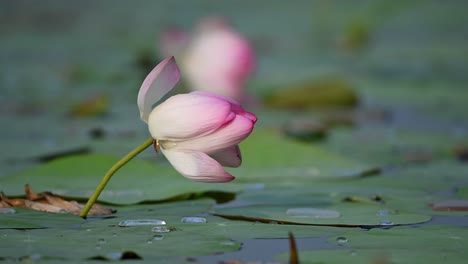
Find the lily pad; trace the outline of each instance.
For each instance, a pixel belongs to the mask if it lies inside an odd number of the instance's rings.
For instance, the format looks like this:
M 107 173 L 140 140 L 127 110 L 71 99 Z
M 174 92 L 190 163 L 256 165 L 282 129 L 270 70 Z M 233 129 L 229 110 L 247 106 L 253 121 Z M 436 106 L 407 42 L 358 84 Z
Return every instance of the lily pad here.
M 380 261 L 392 263 L 432 263 L 436 262 L 445 263 L 462 263 L 468 256 L 465 249 L 468 245 L 467 234 L 467 230 L 464 228 L 441 226 L 432 226 L 428 227 L 397 227 L 389 229 L 373 229 L 368 231 L 354 232 L 348 232 L 343 235 L 336 236 L 329 239 L 329 242 L 345 247 L 341 250 L 299 251 L 299 257 L 302 263 L 316 263 L 322 261 L 326 263 L 366 263 Z M 278 257 L 283 260 L 287 258 L 287 254 Z
M 183 216 L 201 214 L 214 204 L 214 200 L 204 200 L 156 205 L 146 205 L 121 207 L 115 217 L 107 218 L 96 218 L 90 217 L 87 222 L 81 218 L 68 215 L 56 215 L 52 218 L 50 214 L 32 211 L 27 214 L 14 214 L 9 216 L 8 229 L 0 230 L 0 235 L 9 239 L 2 239 L 0 243 L 3 252 L 2 257 L 16 259 L 33 253 L 48 258 L 71 260 L 82 260 L 98 256 L 111 257 L 124 252 L 133 252 L 145 259 L 156 259 L 166 257 L 173 257 L 207 255 L 219 252 L 234 251 L 239 249 L 240 243 L 233 240 L 221 232 L 200 232 L 192 229 L 198 225 L 180 223 Z M 136 219 L 134 217 L 151 219 L 160 218 L 167 222 L 168 232 L 157 232 L 152 230 L 153 226 L 118 227 L 118 223 L 123 220 Z M 48 226 L 40 225 L 34 225 L 40 227 L 53 227 L 49 229 L 28 230 L 27 232 L 10 229 L 17 227 L 25 227 L 32 226 L 37 222 L 34 218 L 41 219 L 41 223 L 48 222 Z M 71 225 L 70 221 L 66 221 L 67 217 L 73 219 L 80 219 L 79 224 Z M 5 222 L 2 215 L 1 221 Z
M 347 263 L 351 264 L 372 263 L 392 263 L 396 264 L 405 263 L 423 264 L 428 263 L 463 263 L 466 259 L 466 254 L 452 254 L 448 252 L 436 251 L 437 252 L 422 250 L 423 249 L 414 250 L 398 249 L 394 250 L 386 249 L 362 249 L 358 250 L 348 249 L 341 249 L 339 250 L 300 251 L 298 252 L 300 263 L 309 264 L 323 263 L 332 264 L 337 263 L 335 264 Z M 284 253 L 276 257 L 282 261 L 287 261 L 289 257 L 289 253 Z
M 186 179 L 180 175 L 170 166 L 165 167 L 141 160 L 133 160 L 115 174 L 100 197 L 101 201 L 119 204 L 132 204 L 147 200 L 158 201 L 171 199 L 192 197 L 206 192 L 223 190 L 227 192 L 236 192 L 242 188 L 235 183 L 221 184 L 215 184 L 194 182 Z M 45 190 L 65 196 L 88 198 L 92 193 L 104 174 L 118 159 L 110 156 L 94 155 L 83 155 L 70 157 L 54 160 L 50 162 L 14 175 L 1 178 L 0 183 L 2 190 L 10 196 L 22 194 L 24 184 L 28 183 L 38 190 Z
M 4 214 L 0 214 L 0 229 L 30 229 L 39 228 L 62 227 L 76 227 L 85 222 L 82 218 L 69 214 L 53 214 L 36 211 L 28 209 L 14 208 L 15 213 Z
M 466 228 L 442 226 L 426 226 L 424 227 L 398 227 L 390 229 L 374 229 L 364 232 L 349 232 L 344 234 L 344 237 L 348 238 L 347 246 L 365 249 L 390 248 L 395 249 L 420 249 L 423 244 L 425 249 L 436 250 L 445 250 L 449 249 L 453 252 L 465 252 L 465 249 L 468 244 L 468 239 L 466 239 L 468 232 Z M 328 241 L 332 243 L 338 243 L 335 236 Z
M 239 249 L 240 243 L 233 241 L 225 236 L 220 236 L 207 233 L 195 233 L 188 230 L 179 230 L 163 234 L 152 232 L 151 228 L 145 227 L 124 228 L 114 227 L 103 227 L 99 228 L 57 229 L 52 232 L 44 229 L 30 230 L 27 233 L 15 230 L 2 230 L 2 236 L 7 236 L 9 241 L 1 240 L 3 257 L 16 258 L 27 255 L 33 252 L 45 256 L 70 260 L 83 260 L 97 256 L 103 256 L 130 251 L 134 252 L 144 259 L 158 260 L 158 258 L 206 255 L 228 251 L 234 251 Z
M 240 171 L 245 176 L 239 177 L 239 181 L 276 182 L 290 181 L 295 178 L 302 181 L 314 181 L 318 179 L 338 179 L 360 177 L 362 172 L 368 170 L 371 166 L 336 154 L 325 150 L 318 146 L 311 144 L 304 144 L 284 137 L 274 131 L 258 129 L 241 144 L 241 148 L 243 156 L 243 165 L 236 171 Z
M 430 216 L 423 215 L 406 212 L 391 213 L 382 215 L 378 213 L 383 209 L 380 205 L 366 204 L 340 204 L 324 207 L 318 207 L 314 206 L 306 207 L 302 205 L 299 206 L 292 204 L 288 206 L 284 205 L 256 205 L 217 209 L 214 211 L 216 215 L 229 219 L 250 221 L 255 222 L 255 221 L 269 223 L 327 226 L 348 227 L 369 227 L 380 226 L 384 227 L 425 222 L 431 220 Z M 384 209 L 390 212 L 396 211 L 391 209 Z
M 14 260 L 33 254 L 42 258 L 69 260 L 81 260 L 99 257 L 113 260 L 124 252 L 133 252 L 145 260 L 158 260 L 173 257 L 181 258 L 208 255 L 215 253 L 239 250 L 240 246 L 239 239 L 263 238 L 286 238 L 289 231 L 297 233 L 296 237 L 323 237 L 327 235 L 342 233 L 343 229 L 324 227 L 312 227 L 256 223 L 228 220 L 207 214 L 208 210 L 215 204 L 213 200 L 204 199 L 193 201 L 184 201 L 171 203 L 144 205 L 118 206 L 118 210 L 114 217 L 102 218 L 95 218 L 91 217 L 80 225 L 68 226 L 58 226 L 48 229 L 24 232 L 16 230 L 0 230 L 0 235 L 9 239 L 0 241 L 0 245 L 7 253 L 1 257 Z M 117 224 L 122 221 L 136 218 L 145 219 L 158 219 L 166 221 L 166 225 L 161 225 L 164 229 L 146 226 L 121 227 Z M 180 220 L 188 216 L 196 216 L 206 218 L 206 223 L 185 223 Z M 39 212 L 33 212 L 38 218 L 50 219 L 50 215 Z M 81 246 L 76 248 L 77 243 Z
M 149 205 L 136 205 L 119 207 L 113 218 L 102 219 L 98 221 L 91 220 L 83 224 L 83 228 L 89 228 L 112 227 L 117 226 L 122 220 L 135 219 L 136 215 L 139 219 L 157 219 L 165 221 L 167 227 L 174 231 L 181 230 L 190 230 L 190 232 L 217 235 L 223 235 L 235 240 L 241 239 L 264 238 L 287 238 L 289 231 L 297 233 L 296 237 L 322 237 L 331 234 L 338 234 L 344 232 L 340 228 L 328 227 L 316 227 L 312 226 L 308 227 L 293 225 L 279 225 L 275 223 L 268 224 L 257 222 L 233 221 L 229 220 L 209 214 L 211 207 L 215 204 L 213 200 L 202 199 L 195 201 L 184 201 L 172 203 Z M 205 218 L 206 223 L 185 223 L 181 221 L 183 217 L 193 216 Z

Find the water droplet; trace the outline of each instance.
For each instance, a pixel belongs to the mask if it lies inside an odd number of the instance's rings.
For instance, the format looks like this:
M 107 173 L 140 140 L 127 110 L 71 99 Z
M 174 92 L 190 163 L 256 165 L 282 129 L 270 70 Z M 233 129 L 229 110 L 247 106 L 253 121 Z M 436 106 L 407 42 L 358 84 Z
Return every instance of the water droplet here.
M 97 250 L 101 250 L 103 248 L 99 245 L 96 245 L 95 249 Z
M 181 219 L 181 222 L 184 223 L 207 223 L 207 220 L 205 218 L 199 217 L 185 217 Z
M 16 213 L 15 209 L 11 208 L 0 208 L 0 214 L 14 214 Z
M 97 240 L 97 244 L 100 245 L 106 244 L 107 242 L 105 239 L 101 238 Z
M 380 220 L 379 224 L 384 226 L 388 226 L 393 225 L 393 222 L 392 221 L 388 219 L 383 219 L 385 220 Z
M 357 256 L 358 254 L 356 251 L 352 250 L 351 252 L 350 250 L 350 255 L 353 256 Z
M 377 213 L 378 216 L 384 216 L 396 214 L 392 211 L 388 210 L 378 210 Z
M 302 217 L 323 218 L 335 218 L 340 217 L 340 213 L 338 211 L 325 209 L 311 208 L 291 208 L 286 211 L 287 216 Z
M 171 231 L 170 228 L 169 228 L 165 226 L 155 226 L 157 227 L 153 227 L 151 231 L 153 232 L 160 233 L 167 233 Z
M 348 238 L 341 236 L 339 237 L 337 237 L 336 240 L 339 245 L 342 245 L 348 242 Z
M 237 244 L 233 241 L 229 240 L 228 241 L 224 241 L 220 243 L 221 245 L 226 246 L 234 246 Z
M 152 219 L 140 219 L 138 220 L 125 220 L 120 222 L 119 225 L 121 227 L 142 226 L 151 225 L 166 225 L 166 222 L 162 220 Z
M 164 236 L 162 235 L 154 235 L 153 238 L 154 241 L 160 241 L 164 239 Z
M 155 241 L 161 241 L 165 238 L 164 237 L 163 235 L 154 235 L 154 236 L 150 238 L 147 242 L 148 244 L 152 244 L 154 240 Z

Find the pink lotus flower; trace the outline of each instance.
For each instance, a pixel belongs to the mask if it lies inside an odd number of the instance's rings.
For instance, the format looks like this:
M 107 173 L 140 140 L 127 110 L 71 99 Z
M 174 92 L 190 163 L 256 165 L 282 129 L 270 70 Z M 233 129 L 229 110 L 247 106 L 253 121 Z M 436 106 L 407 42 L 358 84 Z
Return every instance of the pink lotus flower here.
M 237 100 L 242 100 L 246 99 L 245 88 L 246 82 L 252 74 L 255 68 L 255 54 L 253 48 L 250 43 L 245 37 L 230 26 L 225 19 L 215 16 L 210 16 L 200 21 L 198 26 L 190 40 L 188 40 L 188 34 L 184 35 L 182 31 L 171 28 L 163 33 L 160 42 L 160 52 L 165 55 L 175 55 L 180 58 L 182 71 L 189 84 L 189 89 L 210 92 Z M 176 53 L 170 54 L 166 54 L 171 51 Z
M 159 54 L 164 57 L 175 56 L 177 57 L 182 54 L 189 44 L 191 40 L 190 34 L 184 30 L 175 26 L 171 26 L 164 29 L 160 32 L 158 42 Z
M 175 86 L 179 80 L 180 75 L 178 67 L 173 57 L 169 57 L 156 66 L 143 82 L 138 95 L 138 105 L 142 120 L 148 123 L 149 131 L 155 141 L 156 149 L 160 149 L 176 170 L 184 176 L 196 181 L 211 182 L 227 182 L 233 180 L 234 176 L 225 171 L 222 166 L 237 167 L 241 165 L 241 156 L 238 144 L 251 133 L 257 119 L 255 115 L 244 110 L 240 104 L 233 100 L 206 92 L 197 92 L 175 95 L 158 105 L 153 110 L 153 105 Z

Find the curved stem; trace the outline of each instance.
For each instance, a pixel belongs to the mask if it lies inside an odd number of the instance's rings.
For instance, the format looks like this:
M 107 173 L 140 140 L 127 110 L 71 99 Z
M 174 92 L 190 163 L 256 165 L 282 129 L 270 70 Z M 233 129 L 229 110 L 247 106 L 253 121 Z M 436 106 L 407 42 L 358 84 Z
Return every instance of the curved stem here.
M 110 168 L 104 176 L 100 183 L 97 187 L 93 194 L 89 199 L 80 214 L 80 217 L 85 218 L 93 205 L 115 172 L 119 170 L 121 167 L 127 163 L 137 155 L 147 148 L 153 144 L 153 138 L 150 138 L 130 152 L 122 158 Z

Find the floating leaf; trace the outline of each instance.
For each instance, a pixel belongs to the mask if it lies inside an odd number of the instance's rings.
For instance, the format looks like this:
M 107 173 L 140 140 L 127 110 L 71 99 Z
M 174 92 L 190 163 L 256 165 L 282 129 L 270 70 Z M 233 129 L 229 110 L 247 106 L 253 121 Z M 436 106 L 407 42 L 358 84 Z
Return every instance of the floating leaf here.
M 327 226 L 348 227 L 364 227 L 412 224 L 425 222 L 431 220 L 430 216 L 416 214 L 405 212 L 400 212 L 393 214 L 382 216 L 377 213 L 382 208 L 378 205 L 366 204 L 341 204 L 325 207 L 311 207 L 297 206 L 293 204 L 288 206 L 284 205 L 260 205 L 244 206 L 232 208 L 215 209 L 215 215 L 235 220 L 255 221 L 267 223 L 276 222 L 276 223 L 287 224 Z M 294 209 L 294 214 L 290 212 Z
M 343 79 L 339 78 L 328 77 L 309 81 L 274 90 L 264 100 L 266 106 L 279 108 L 300 109 L 315 107 L 352 107 L 356 105 L 358 101 L 358 98 L 351 84 Z
M 180 221 L 183 216 L 200 214 L 207 211 L 214 202 L 213 200 L 204 199 L 202 200 L 154 205 L 140 205 L 121 207 L 114 217 L 108 218 L 89 217 L 87 221 L 75 216 L 65 214 L 55 215 L 30 210 L 18 209 L 18 214 L 0 216 L 0 227 L 12 229 L 20 228 L 51 227 L 47 229 L 29 230 L 27 232 L 16 230 L 0 230 L 0 237 L 9 237 L 0 241 L 0 246 L 2 250 L 2 257 L 16 259 L 34 253 L 46 258 L 61 258 L 69 260 L 82 260 L 97 257 L 111 258 L 127 251 L 133 252 L 142 258 L 154 260 L 165 257 L 172 257 L 208 255 L 219 252 L 234 251 L 239 249 L 240 243 L 233 240 L 226 235 L 225 228 L 221 229 L 213 228 L 218 225 L 214 216 L 205 225 L 211 225 L 211 228 L 200 229 L 198 224 L 185 224 Z M 171 232 L 161 233 L 152 231 L 153 226 L 118 227 L 118 223 L 124 220 L 135 219 L 135 216 L 147 219 L 164 219 Z
M 328 242 L 347 247 L 346 249 L 336 250 L 298 251 L 302 263 L 316 263 L 322 261 L 326 263 L 371 263 L 379 260 L 390 263 L 463 263 L 468 256 L 468 254 L 465 249 L 468 245 L 467 235 L 468 231 L 464 228 L 440 226 L 432 226 L 428 227 L 397 227 L 389 229 L 373 229 L 368 231 L 352 232 L 348 232 L 342 235 L 330 238 Z M 279 258 L 284 260 L 288 258 L 287 254 L 283 254 Z M 338 240 L 346 238 L 347 242 L 343 244 Z
M 315 145 L 310 145 L 285 138 L 278 134 L 271 131 L 258 129 L 241 144 L 241 148 L 243 156 L 243 164 L 237 171 L 243 172 L 244 177 L 238 177 L 239 181 L 275 182 L 290 182 L 294 179 L 304 181 L 314 181 L 318 179 L 339 179 L 360 177 L 362 172 L 369 169 L 370 166 L 355 161 L 325 150 Z
M 437 252 L 420 249 L 414 250 L 381 248 L 383 249 L 364 249 L 356 250 L 350 249 L 328 250 L 300 251 L 298 253 L 302 264 L 308 264 L 322 263 L 335 264 L 347 263 L 351 264 L 374 263 L 412 263 L 416 264 L 435 263 L 463 263 L 466 259 L 466 254 L 455 254 L 448 252 L 435 251 Z M 282 261 L 287 261 L 289 253 L 284 253 L 276 257 Z
M 108 110 L 109 106 L 109 100 L 108 96 L 100 94 L 102 95 L 96 95 L 92 97 L 87 98 L 81 102 L 80 102 L 73 106 L 70 110 L 70 115 L 74 117 L 81 117 L 98 116 L 104 114 Z
M 35 252 L 43 256 L 48 256 L 56 258 L 64 258 L 70 260 L 83 260 L 99 256 L 107 256 L 107 254 L 131 251 L 143 258 L 155 261 L 160 258 L 175 257 L 188 257 L 213 254 L 219 252 L 234 251 L 239 249 L 240 243 L 231 240 L 225 236 L 208 233 L 194 233 L 187 228 L 168 233 L 162 235 L 152 232 L 150 227 L 145 226 L 130 228 L 107 227 L 93 228 L 56 229 L 50 230 L 44 229 L 30 230 L 26 233 L 18 230 L 1 230 L 1 234 L 8 237 L 8 241 L 2 240 L 2 257 L 16 258 Z
M 69 214 L 52 214 L 30 210 L 31 209 L 16 208 L 15 213 L 7 214 L 0 214 L 0 229 L 32 229 L 37 228 L 60 227 L 75 227 L 84 222 L 83 218 Z
M 205 192 L 220 190 L 227 192 L 235 192 L 241 189 L 241 186 L 234 184 L 214 184 L 193 182 L 182 177 L 169 166 L 165 167 L 156 165 L 146 161 L 133 160 L 116 173 L 101 195 L 99 200 L 120 204 L 131 204 L 146 201 L 154 202 L 172 199 L 185 199 L 200 196 Z M 89 198 L 102 176 L 118 159 L 114 157 L 97 155 L 85 155 L 58 159 L 25 171 L 18 174 L 0 178 L 0 185 L 3 191 L 11 195 L 18 195 L 22 193 L 23 184 L 28 183 L 38 189 L 46 190 L 56 194 L 71 197 Z

